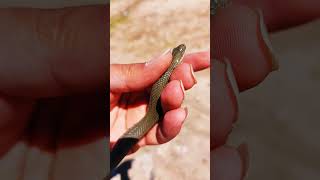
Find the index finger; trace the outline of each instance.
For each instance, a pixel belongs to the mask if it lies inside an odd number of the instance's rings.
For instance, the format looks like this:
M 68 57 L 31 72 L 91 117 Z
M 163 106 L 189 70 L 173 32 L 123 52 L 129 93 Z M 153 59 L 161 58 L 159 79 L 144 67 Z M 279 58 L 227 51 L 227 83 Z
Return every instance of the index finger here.
M 192 65 L 194 71 L 199 71 L 208 68 L 210 65 L 210 51 L 200 51 L 202 52 L 197 52 L 188 54 L 184 57 L 183 62 L 187 63 Z

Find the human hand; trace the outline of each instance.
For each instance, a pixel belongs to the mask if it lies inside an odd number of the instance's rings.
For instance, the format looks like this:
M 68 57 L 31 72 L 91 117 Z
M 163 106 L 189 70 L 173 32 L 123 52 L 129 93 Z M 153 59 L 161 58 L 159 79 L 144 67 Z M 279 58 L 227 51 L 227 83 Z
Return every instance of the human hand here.
M 172 56 L 170 51 L 166 51 L 164 54 L 154 57 L 149 63 L 131 64 L 112 64 L 110 68 L 110 136 L 111 148 L 116 141 L 127 129 L 131 127 L 145 115 L 148 102 L 150 88 L 155 81 L 163 74 L 170 65 Z M 138 143 L 132 150 L 134 153 L 140 146 L 160 144 L 167 142 L 175 137 L 179 132 L 184 121 L 187 116 L 187 109 L 181 108 L 184 97 L 184 91 L 193 87 L 196 83 L 196 79 L 194 75 L 194 71 L 198 71 L 209 67 L 210 62 L 209 57 L 209 52 L 198 52 L 196 53 L 188 54 L 184 56 L 183 61 L 174 71 L 170 78 L 170 82 L 166 86 L 161 94 L 161 102 L 162 108 L 165 114 L 162 121 L 154 126 Z
M 234 0 L 231 5 L 224 9 L 221 9 L 217 15 L 211 18 L 212 22 L 211 31 L 211 48 L 213 56 L 217 60 L 212 62 L 213 66 L 211 76 L 211 87 L 215 87 L 213 93 L 211 102 L 214 106 L 211 124 L 211 159 L 213 163 L 211 167 L 211 177 L 216 180 L 230 179 L 235 180 L 243 179 L 248 169 L 249 158 L 247 145 L 243 144 L 236 148 L 225 145 L 227 139 L 229 134 L 232 130 L 232 125 L 237 119 L 238 112 L 237 99 L 237 94 L 250 88 L 254 87 L 258 84 L 272 71 L 277 68 L 277 60 L 274 51 L 269 41 L 268 32 L 273 32 L 281 30 L 308 22 L 320 16 L 320 2 L 314 0 L 302 1 L 298 0 L 292 1 L 278 1 L 260 0 L 256 1 L 250 0 Z M 230 78 L 230 73 L 226 73 L 230 67 L 233 74 Z M 256 11 L 255 8 L 259 8 L 261 11 Z M 232 88 L 234 83 L 237 88 Z M 225 61 L 225 57 L 229 60 Z M 230 66 L 227 65 L 230 61 Z
M 108 38 L 107 27 L 108 10 L 107 6 L 85 6 L 79 7 L 47 10 L 20 8 L 0 9 L 0 108 L 0 169 L 1 179 L 11 180 L 22 179 L 92 179 L 101 179 L 106 175 L 107 165 L 106 156 L 107 150 L 107 130 L 105 86 L 108 82 L 108 55 L 109 49 L 106 42 Z M 88 169 L 88 164 L 93 167 Z

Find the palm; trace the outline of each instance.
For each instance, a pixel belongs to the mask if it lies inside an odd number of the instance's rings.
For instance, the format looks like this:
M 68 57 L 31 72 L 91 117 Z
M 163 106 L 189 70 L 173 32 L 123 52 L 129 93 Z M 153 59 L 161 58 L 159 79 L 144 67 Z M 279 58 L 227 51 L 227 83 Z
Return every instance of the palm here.
M 146 113 L 151 85 L 155 82 L 168 67 L 170 64 L 172 57 L 169 51 L 152 60 L 151 63 L 146 64 L 142 63 L 134 64 L 112 64 L 110 70 L 110 141 L 111 148 L 117 140 L 117 139 L 136 123 L 143 118 Z M 188 113 L 187 109 L 181 107 L 184 98 L 185 90 L 191 89 L 196 82 L 194 71 L 198 71 L 209 67 L 209 52 L 205 51 L 185 55 L 182 64 L 179 65 L 171 75 L 170 80 L 161 93 L 161 105 L 164 113 L 160 123 L 156 124 L 138 143 L 132 150 L 136 150 L 140 147 L 147 145 L 154 145 L 166 143 L 178 135 L 181 129 L 183 123 L 186 118 Z
M 118 138 L 127 130 L 131 127 L 143 117 L 146 113 L 148 101 L 149 94 L 146 90 L 141 92 L 127 93 L 119 94 L 111 93 L 110 98 L 111 96 L 110 102 L 111 106 L 110 113 L 110 119 L 111 131 L 112 133 L 110 138 L 112 146 Z M 147 133 L 145 137 L 140 140 L 139 145 L 145 145 L 150 143 L 149 137 L 153 135 L 153 130 Z

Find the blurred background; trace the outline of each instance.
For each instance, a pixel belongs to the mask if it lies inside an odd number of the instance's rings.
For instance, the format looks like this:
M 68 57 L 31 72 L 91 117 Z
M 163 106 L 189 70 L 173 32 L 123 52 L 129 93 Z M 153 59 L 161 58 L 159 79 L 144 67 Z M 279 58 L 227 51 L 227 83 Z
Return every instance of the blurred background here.
M 4 8 L 5 7 L 24 7 L 43 8 L 58 8 L 70 6 L 89 5 L 106 4 L 107 1 L 111 1 L 109 0 L 56 0 L 52 1 L 48 0 L 3 0 L 1 1 L 0 2 L 0 7 Z
M 161 53 L 167 49 L 172 48 L 184 42 L 187 47 L 187 53 L 199 51 L 209 50 L 210 44 L 210 0 L 159 0 L 155 1 L 143 0 L 112 0 L 110 9 L 110 59 L 111 63 L 128 63 L 145 62 L 154 56 Z M 161 180 L 176 179 L 176 180 L 185 179 L 202 180 L 210 178 L 210 121 L 209 117 L 210 109 L 210 69 L 195 73 L 198 82 L 192 89 L 187 91 L 184 106 L 188 106 L 189 115 L 179 135 L 171 141 L 163 145 L 143 148 L 126 159 L 133 159 L 132 163 L 127 163 L 124 169 L 128 169 L 128 178 L 132 180 L 151 179 Z M 116 175 L 111 180 L 121 179 L 120 175 Z
M 319 116 L 320 108 L 319 104 L 320 96 L 320 62 L 320 21 L 315 21 L 304 25 L 279 32 L 271 34 L 271 41 L 276 53 L 280 66 L 279 70 L 270 74 L 265 81 L 258 86 L 241 94 L 239 99 L 240 115 L 239 120 L 236 124 L 231 135 L 230 144 L 238 145 L 243 142 L 247 142 L 249 146 L 250 156 L 250 167 L 247 180 L 254 180 L 258 179 L 263 180 L 296 180 L 307 179 L 312 180 L 319 179 L 320 175 L 320 145 L 319 141 L 320 133 L 319 129 L 320 125 Z

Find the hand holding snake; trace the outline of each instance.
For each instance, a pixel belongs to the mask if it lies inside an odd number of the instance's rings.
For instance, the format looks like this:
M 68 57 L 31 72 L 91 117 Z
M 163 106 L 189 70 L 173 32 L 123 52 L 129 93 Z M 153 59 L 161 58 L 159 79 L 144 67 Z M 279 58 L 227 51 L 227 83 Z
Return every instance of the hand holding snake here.
M 145 64 L 135 64 L 125 65 L 115 64 L 111 65 L 111 72 L 110 83 L 111 87 L 110 98 L 110 113 L 111 117 L 110 126 L 110 136 L 111 146 L 113 146 L 115 142 L 128 128 L 133 126 L 137 122 L 146 114 L 150 88 L 168 68 L 171 63 L 172 55 L 169 51 Z M 196 83 L 195 77 L 193 72 L 209 67 L 209 52 L 197 52 L 199 53 L 186 54 L 183 59 L 183 61 L 174 71 L 170 77 L 170 81 L 164 88 L 161 94 L 161 103 L 164 113 L 164 118 L 160 123 L 153 126 L 151 130 L 141 138 L 141 140 L 130 150 L 135 151 L 140 147 L 146 145 L 162 144 L 174 138 L 179 132 L 183 122 L 186 117 L 187 113 L 185 109 L 180 107 L 184 97 L 184 90 L 189 89 Z

